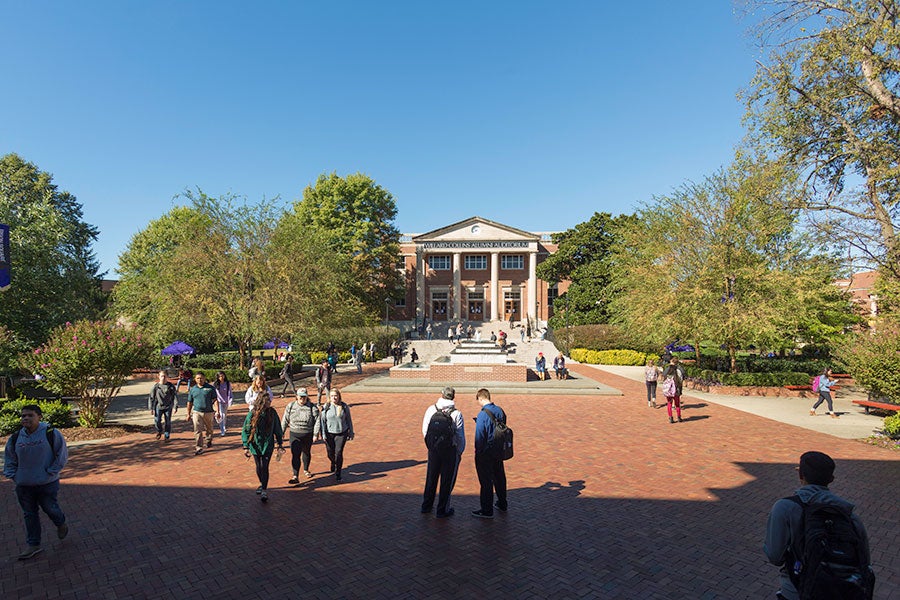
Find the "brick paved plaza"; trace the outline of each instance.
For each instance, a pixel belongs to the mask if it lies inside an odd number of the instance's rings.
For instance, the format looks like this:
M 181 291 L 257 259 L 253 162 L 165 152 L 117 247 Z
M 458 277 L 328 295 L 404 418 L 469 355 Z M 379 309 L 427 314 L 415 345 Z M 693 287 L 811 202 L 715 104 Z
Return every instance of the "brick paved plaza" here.
M 647 409 L 642 384 L 587 368 L 594 379 L 623 391 L 625 396 L 496 396 L 516 432 L 516 457 L 507 464 L 510 510 L 491 521 L 470 518 L 469 511 L 477 507 L 477 484 L 473 462 L 473 418 L 479 408 L 472 395 L 456 399 L 466 421 L 468 443 L 452 502 L 457 514 L 447 520 L 419 514 L 426 456 L 420 428 L 424 409 L 439 395 L 348 394 L 357 436 L 346 448 L 344 481 L 337 485 L 328 476 L 324 445 L 313 446 L 313 481 L 288 487 L 289 460 L 273 464 L 269 505 L 259 503 L 253 467 L 241 454 L 238 430 L 246 408 L 242 403 L 232 409 L 229 434 L 201 456 L 193 457 L 191 436 L 183 420 L 173 442 L 165 447 L 146 433 L 72 449 L 59 497 L 72 529 L 61 543 L 45 517 L 44 554 L 26 563 L 14 560 L 24 544 L 24 527 L 11 482 L 2 483 L 0 598 L 392 598 L 769 598 L 776 587 L 777 569 L 766 564 L 761 548 L 766 516 L 773 500 L 791 493 L 798 483 L 794 465 L 801 452 L 814 449 L 830 453 L 838 462 L 834 491 L 856 502 L 870 534 L 878 582 L 876 598 L 900 598 L 900 528 L 895 491 L 900 488 L 900 454 L 767 420 L 750 414 L 687 398 L 684 424 L 668 425 L 664 409 Z M 338 386 L 358 378 L 341 373 Z M 367 364 L 367 373 L 384 367 Z

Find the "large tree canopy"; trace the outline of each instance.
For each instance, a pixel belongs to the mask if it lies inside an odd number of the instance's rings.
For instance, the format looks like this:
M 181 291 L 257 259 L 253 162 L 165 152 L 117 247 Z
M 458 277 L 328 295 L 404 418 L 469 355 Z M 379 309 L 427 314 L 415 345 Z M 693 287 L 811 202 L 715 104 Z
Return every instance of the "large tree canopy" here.
M 746 96 L 748 108 L 747 118 L 755 138 L 768 153 L 777 155 L 805 177 L 806 193 L 796 196 L 795 206 L 813 211 L 813 219 L 831 239 L 879 266 L 885 276 L 900 280 L 900 248 L 896 237 L 900 214 L 900 8 L 895 0 L 747 0 L 755 18 L 763 14 L 757 28 L 768 55 L 761 63 Z
M 295 216 L 308 227 L 315 229 L 333 242 L 333 251 L 349 256 L 355 279 L 369 307 L 378 311 L 386 298 L 395 298 L 402 284 L 402 278 L 396 267 L 399 257 L 399 232 L 393 223 L 397 213 L 396 204 L 392 195 L 366 175 L 357 173 L 342 177 L 332 172 L 330 175 L 320 175 L 315 184 L 304 189 L 302 200 L 294 204 Z
M 821 252 L 815 240 L 794 231 L 795 214 L 784 210 L 783 196 L 794 192 L 789 175 L 776 165 L 761 166 L 739 158 L 731 168 L 721 171 L 698 184 L 686 184 L 669 196 L 656 199 L 622 230 L 622 239 L 614 244 L 610 309 L 616 321 L 627 325 L 633 334 L 643 336 L 648 342 L 660 345 L 671 340 L 711 341 L 728 347 L 734 364 L 735 350 L 753 344 L 776 349 L 799 341 L 817 342 L 842 332 L 850 314 L 849 303 L 832 283 L 836 273 L 836 262 Z
M 44 341 L 52 328 L 68 321 L 95 317 L 103 308 L 105 300 L 100 288 L 99 266 L 91 247 L 97 236 L 97 228 L 84 222 L 81 206 L 74 195 L 58 189 L 51 175 L 15 154 L 9 154 L 0 158 L 0 222 L 10 225 L 12 287 L 0 296 L 0 324 L 10 330 L 19 348 L 30 348 Z

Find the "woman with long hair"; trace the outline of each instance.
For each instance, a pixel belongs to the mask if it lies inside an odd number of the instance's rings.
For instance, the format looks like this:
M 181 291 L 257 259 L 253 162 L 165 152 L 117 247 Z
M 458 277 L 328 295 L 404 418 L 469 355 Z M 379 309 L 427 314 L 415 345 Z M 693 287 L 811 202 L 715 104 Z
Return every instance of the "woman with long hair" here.
M 271 396 L 262 393 L 257 400 L 252 410 L 247 414 L 242 431 L 242 440 L 245 456 L 254 458 L 257 476 L 260 484 L 256 491 L 262 502 L 268 502 L 267 489 L 269 477 L 269 466 L 276 444 L 279 454 L 284 452 L 283 443 L 283 432 L 277 412 L 271 405 Z
M 325 441 L 328 457 L 331 463 L 330 472 L 334 472 L 336 481 L 342 481 L 343 451 L 346 441 L 354 439 L 354 433 L 349 406 L 343 403 L 341 393 L 337 388 L 332 388 L 330 392 L 330 401 L 323 406 L 320 419 L 322 432 Z
M 245 401 L 251 411 L 261 396 L 267 396 L 270 404 L 273 398 L 273 394 L 271 389 L 266 383 L 264 375 L 259 375 L 254 378 L 252 383 L 245 393 Z
M 216 391 L 218 401 L 215 419 L 219 423 L 220 427 L 221 436 L 225 437 L 226 431 L 227 410 L 233 402 L 233 395 L 230 383 L 224 371 L 219 371 L 216 376 L 214 387 Z

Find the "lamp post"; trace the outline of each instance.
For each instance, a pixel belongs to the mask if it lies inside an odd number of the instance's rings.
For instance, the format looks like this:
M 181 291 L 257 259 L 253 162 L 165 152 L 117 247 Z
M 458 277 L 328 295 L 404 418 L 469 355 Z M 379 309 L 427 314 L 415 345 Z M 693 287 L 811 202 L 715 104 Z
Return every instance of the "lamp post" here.
M 565 294 L 566 303 L 565 312 L 565 319 L 566 341 L 566 355 L 570 357 L 570 351 L 569 344 L 570 346 L 569 323 L 569 310 L 568 293 L 568 289 Z
M 390 298 L 386 298 L 385 301 L 385 315 L 384 324 L 387 329 L 388 326 L 389 310 L 390 302 Z

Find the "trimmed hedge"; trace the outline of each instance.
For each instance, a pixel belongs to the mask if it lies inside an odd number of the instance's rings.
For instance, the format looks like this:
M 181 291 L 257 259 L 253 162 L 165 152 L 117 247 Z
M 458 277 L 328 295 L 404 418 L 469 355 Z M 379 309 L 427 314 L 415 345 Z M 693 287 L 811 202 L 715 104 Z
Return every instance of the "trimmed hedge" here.
M 0 404 L 0 435 L 9 435 L 21 427 L 19 414 L 23 406 L 33 404 L 40 406 L 43 414 L 42 420 L 57 428 L 72 427 L 71 410 L 68 404 L 58 400 L 52 401 L 25 399 L 7 401 Z
M 702 369 L 692 365 L 683 364 L 686 374 L 689 378 L 731 386 L 756 386 L 763 387 L 768 386 L 781 387 L 789 385 L 810 385 L 810 375 L 806 373 L 796 372 L 741 373 L 731 373 Z
M 628 366 L 645 365 L 648 359 L 658 360 L 659 356 L 652 354 L 648 354 L 641 352 L 626 349 L 604 350 L 599 351 L 582 348 L 576 348 L 571 350 L 570 355 L 572 359 L 578 362 L 589 364 L 622 365 Z
M 900 437 L 900 413 L 894 413 L 894 414 L 884 418 L 883 430 L 884 434 L 892 438 L 896 438 Z
M 309 364 L 321 364 L 327 357 L 327 353 L 323 351 L 312 351 L 309 356 Z M 348 363 L 351 359 L 350 351 L 340 351 L 338 354 L 338 363 Z M 377 351 L 376 356 L 377 358 Z

